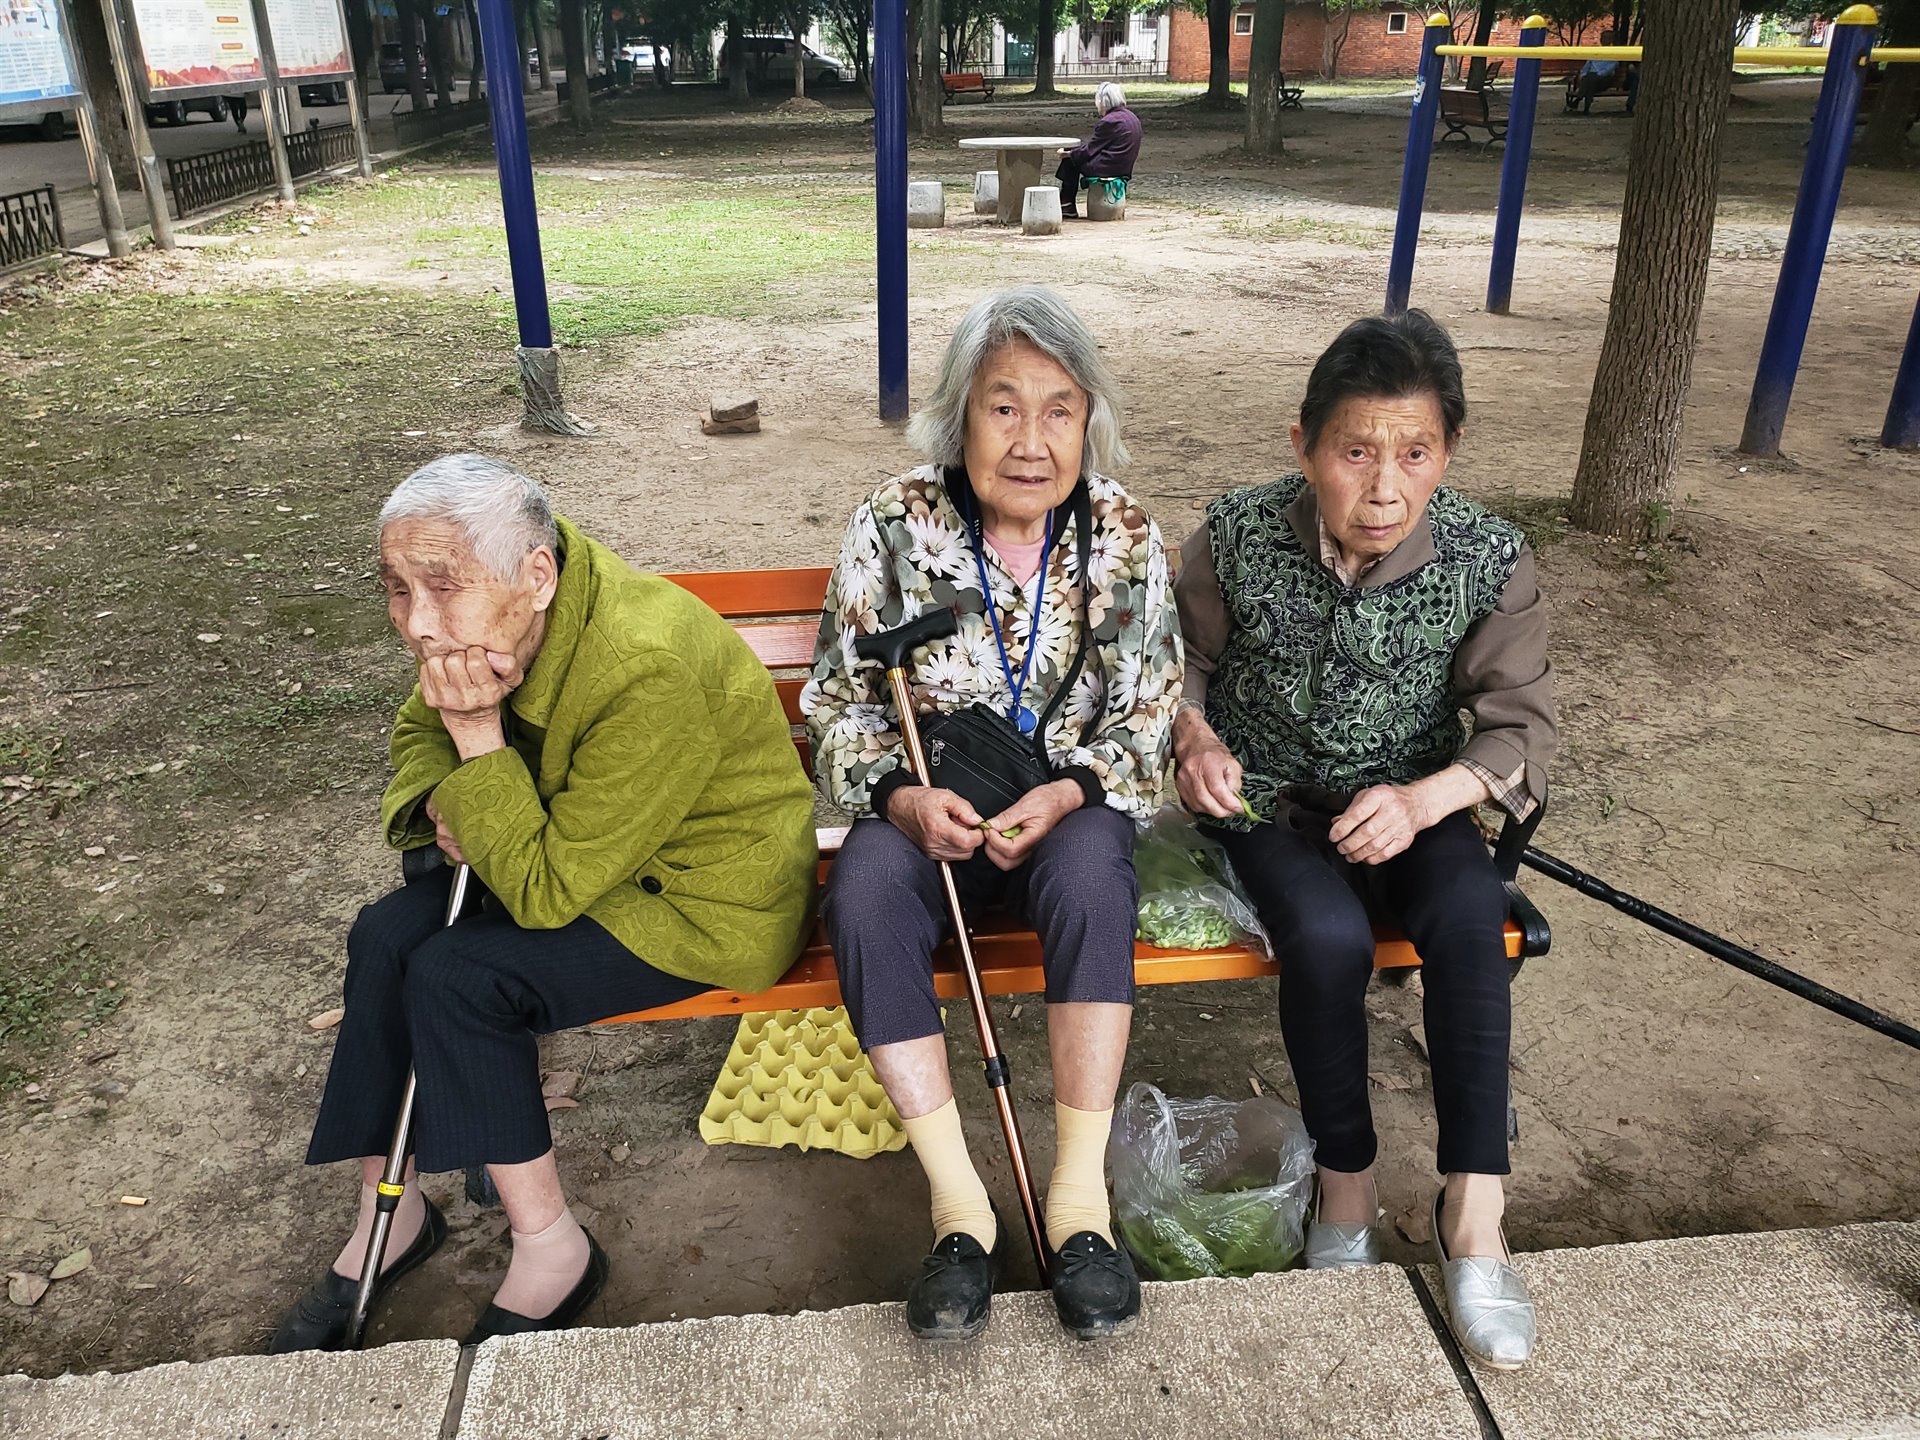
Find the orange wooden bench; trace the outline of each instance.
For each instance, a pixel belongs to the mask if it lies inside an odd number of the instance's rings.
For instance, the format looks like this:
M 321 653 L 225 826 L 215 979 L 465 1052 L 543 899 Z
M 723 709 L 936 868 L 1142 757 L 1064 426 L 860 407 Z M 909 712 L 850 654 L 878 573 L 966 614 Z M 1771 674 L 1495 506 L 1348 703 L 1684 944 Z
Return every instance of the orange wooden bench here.
M 754 571 L 667 575 L 728 619 L 774 676 L 802 767 L 811 775 L 810 747 L 799 711 L 799 697 L 810 668 L 829 569 Z M 776 986 L 757 995 L 717 989 L 662 1007 L 610 1017 L 605 1023 L 692 1018 L 839 1005 L 841 999 L 832 955 L 823 933 L 817 927 L 804 952 Z M 988 912 L 975 919 L 975 953 L 986 991 L 997 995 L 1042 992 L 1045 979 L 1037 936 L 1012 917 Z M 1238 946 L 1206 950 L 1168 950 L 1136 944 L 1135 981 L 1144 985 L 1250 978 L 1277 974 L 1280 967 L 1260 954 Z M 1551 936 L 1545 920 L 1514 884 L 1519 859 L 1544 807 L 1522 825 L 1507 824 L 1496 847 L 1496 862 L 1510 894 L 1510 915 L 1506 931 L 1507 953 L 1516 970 L 1523 959 L 1547 953 Z M 935 991 L 944 998 L 958 1000 L 966 996 L 956 954 L 949 943 L 935 953 Z M 1387 970 L 1420 964 L 1412 945 L 1397 933 L 1378 932 L 1375 967 Z M 847 830 L 843 827 L 819 829 L 820 877 L 824 878 Z
M 976 94 L 989 101 L 994 93 L 994 86 L 983 73 L 976 72 L 944 73 L 942 79 L 945 100 L 950 102 L 962 95 Z M 806 572 L 763 572 L 768 574 L 801 573 Z

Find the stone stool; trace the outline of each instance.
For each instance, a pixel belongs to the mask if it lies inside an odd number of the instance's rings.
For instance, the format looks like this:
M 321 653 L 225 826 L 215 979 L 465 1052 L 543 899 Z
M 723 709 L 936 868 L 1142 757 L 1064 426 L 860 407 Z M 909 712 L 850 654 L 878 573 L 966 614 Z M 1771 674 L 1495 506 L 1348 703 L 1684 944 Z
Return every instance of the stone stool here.
M 1022 213 L 1022 231 L 1028 235 L 1047 235 L 1059 233 L 1062 227 L 1062 211 L 1059 188 L 1053 185 L 1029 187 L 1025 189 Z
M 909 183 L 907 201 L 907 223 L 909 228 L 943 228 L 945 219 L 945 205 L 943 185 L 937 181 L 918 181 Z
M 997 214 L 998 196 L 998 175 L 996 170 L 985 170 L 974 173 L 974 214 L 991 216 Z
M 1091 182 L 1086 191 L 1086 213 L 1090 222 L 1123 221 L 1127 213 L 1125 198 L 1116 201 L 1110 198 L 1110 190 L 1097 179 Z

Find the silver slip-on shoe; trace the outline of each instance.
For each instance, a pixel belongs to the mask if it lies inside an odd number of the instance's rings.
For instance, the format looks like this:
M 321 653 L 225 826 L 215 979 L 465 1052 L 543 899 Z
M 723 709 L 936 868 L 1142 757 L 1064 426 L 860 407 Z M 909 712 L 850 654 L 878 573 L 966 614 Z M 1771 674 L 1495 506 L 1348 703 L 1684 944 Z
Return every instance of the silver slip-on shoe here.
M 1470 1356 L 1491 1367 L 1504 1370 L 1518 1369 L 1530 1359 L 1536 1340 L 1535 1308 L 1524 1280 L 1510 1264 L 1494 1258 L 1471 1256 L 1451 1260 L 1447 1255 L 1441 1229 L 1442 1190 L 1434 1199 L 1432 1214 L 1432 1242 L 1442 1270 L 1449 1322 L 1456 1338 Z M 1502 1248 L 1507 1248 L 1503 1231 Z
M 1305 1236 L 1304 1265 L 1309 1270 L 1348 1268 L 1378 1264 L 1382 1259 L 1379 1225 L 1362 1222 L 1325 1222 L 1318 1219 L 1320 1204 L 1319 1182 L 1316 1175 Z

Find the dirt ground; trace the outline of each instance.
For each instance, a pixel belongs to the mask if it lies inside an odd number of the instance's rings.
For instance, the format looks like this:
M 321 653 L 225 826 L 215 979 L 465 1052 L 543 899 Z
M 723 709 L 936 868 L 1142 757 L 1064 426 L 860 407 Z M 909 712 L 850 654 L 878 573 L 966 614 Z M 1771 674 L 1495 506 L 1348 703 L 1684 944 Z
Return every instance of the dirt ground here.
M 407 678 L 365 575 L 377 500 L 408 467 L 447 449 L 503 453 L 546 482 L 565 511 L 642 567 L 666 570 L 828 563 L 850 507 L 910 460 L 899 431 L 875 421 L 870 265 L 855 258 L 773 286 L 772 313 L 729 300 L 567 353 L 568 402 L 601 427 L 591 441 L 532 438 L 516 429 L 499 253 L 428 232 L 421 191 L 485 162 L 469 144 L 375 187 L 303 199 L 310 235 L 268 211 L 226 226 L 224 245 L 41 283 L 1 307 L 0 443 L 0 773 L 32 777 L 0 793 L 0 1271 L 45 1269 L 84 1244 L 93 1264 L 30 1309 L 0 1304 L 3 1367 L 42 1375 L 251 1351 L 340 1243 L 353 1181 L 299 1164 L 333 1040 L 305 1022 L 337 1002 L 346 925 L 396 874 L 373 829 L 384 717 Z M 1920 898 L 1920 535 L 1911 510 L 1920 461 L 1873 445 L 1920 277 L 1914 174 L 1853 173 L 1779 462 L 1734 454 L 1813 97 L 1804 82 L 1741 86 L 1726 155 L 1720 237 L 1697 364 L 1673 542 L 1634 550 L 1569 533 L 1563 518 L 1605 314 L 1629 121 L 1543 113 L 1511 318 L 1481 310 L 1497 158 L 1444 149 L 1414 290 L 1463 347 L 1472 416 L 1449 479 L 1530 526 L 1551 603 L 1564 740 L 1541 847 L 1910 1022 Z M 1920 1067 L 1912 1053 L 1533 877 L 1555 944 L 1517 982 L 1513 1084 L 1520 1128 L 1507 1229 L 1517 1250 L 1888 1218 L 1920 1213 Z M 1149 146 L 1128 221 L 1034 241 L 958 219 L 969 162 L 947 144 L 915 146 L 914 174 L 951 182 L 955 226 L 914 238 L 912 380 L 925 395 L 950 325 L 984 287 L 1022 277 L 1057 283 L 1090 320 L 1129 389 L 1127 484 L 1177 543 L 1210 496 L 1276 474 L 1308 365 L 1342 323 L 1380 304 L 1405 101 L 1310 102 L 1284 160 L 1249 162 L 1230 118 L 1165 103 L 1143 106 Z M 615 1267 L 592 1324 L 821 1307 L 897 1297 L 925 1241 L 924 1185 L 906 1153 L 869 1161 L 702 1145 L 695 1125 L 732 1030 L 713 1020 L 554 1036 L 547 1063 L 587 1077 L 554 1129 L 564 1175 Z M 818 198 L 821 237 L 850 222 L 832 206 L 868 187 L 858 112 L 734 118 L 704 95 L 624 102 L 597 139 L 541 137 L 541 173 L 610 187 Z M 1268 983 L 1144 990 L 1126 1074 L 1183 1095 L 1291 1092 Z M 1413 988 L 1369 997 L 1388 1213 L 1418 1209 L 1431 1188 L 1432 1111 Z M 504 1218 L 460 1199 L 458 1177 L 429 1179 L 457 1233 L 380 1314 L 378 1340 L 463 1334 L 505 1266 Z M 1051 1140 L 1043 1006 L 999 1007 L 1030 1142 L 1045 1164 Z M 1004 1209 L 1013 1193 L 961 1026 L 953 1050 L 972 1137 Z M 744 388 L 762 398 L 761 436 L 705 439 L 695 415 L 708 394 Z M 1084 106 L 949 110 L 960 133 L 1087 123 Z

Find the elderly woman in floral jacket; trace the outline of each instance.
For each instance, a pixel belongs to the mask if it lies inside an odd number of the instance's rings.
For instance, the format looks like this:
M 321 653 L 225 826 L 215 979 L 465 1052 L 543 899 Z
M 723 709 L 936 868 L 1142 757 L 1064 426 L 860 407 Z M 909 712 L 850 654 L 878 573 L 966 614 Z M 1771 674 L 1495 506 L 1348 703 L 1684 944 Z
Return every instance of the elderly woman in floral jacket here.
M 1021 911 L 1042 937 L 1059 1136 L 1044 1218 L 1056 1304 L 1064 1324 L 1083 1339 L 1117 1333 L 1138 1315 L 1139 1283 L 1112 1233 L 1103 1160 L 1131 1016 L 1136 890 L 1131 858 L 1134 827 L 1159 805 L 1184 661 L 1160 533 L 1146 513 L 1101 472 L 1124 463 L 1111 376 L 1088 330 L 1059 296 L 1035 286 L 992 294 L 967 313 L 948 347 L 939 384 L 908 434 L 930 463 L 887 483 L 854 512 L 828 592 L 811 682 L 802 696 L 822 789 L 855 817 L 822 904 L 849 1013 L 929 1178 L 936 1243 L 911 1289 L 906 1317 L 914 1333 L 929 1339 L 970 1339 L 986 1326 L 1002 1230 L 966 1148 L 949 1075 L 930 955 L 946 929 L 939 861 L 954 862 L 964 897 Z M 914 652 L 910 681 L 920 717 L 983 703 L 1042 741 L 1051 776 L 999 813 L 985 816 L 954 791 L 917 784 L 908 766 L 881 669 L 855 657 L 856 638 L 904 624 L 937 606 L 956 613 L 958 633 Z

